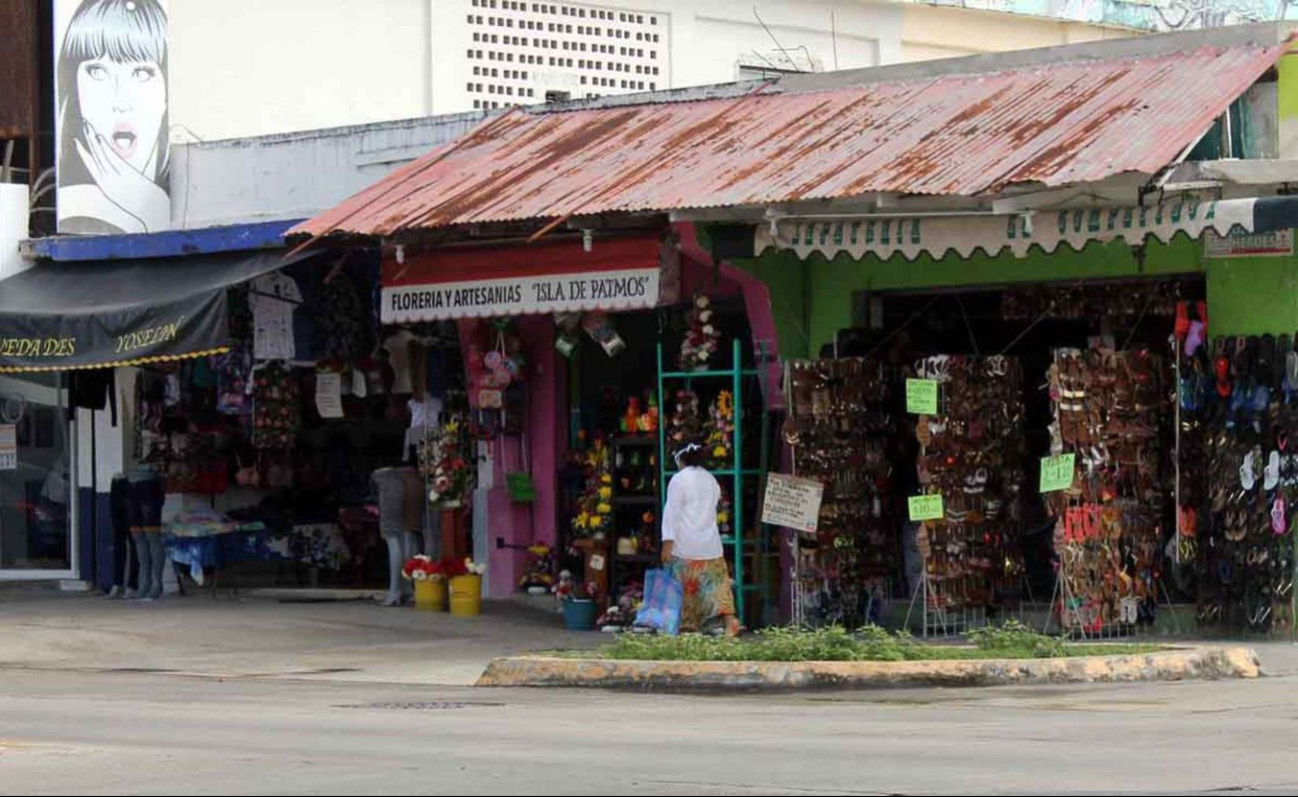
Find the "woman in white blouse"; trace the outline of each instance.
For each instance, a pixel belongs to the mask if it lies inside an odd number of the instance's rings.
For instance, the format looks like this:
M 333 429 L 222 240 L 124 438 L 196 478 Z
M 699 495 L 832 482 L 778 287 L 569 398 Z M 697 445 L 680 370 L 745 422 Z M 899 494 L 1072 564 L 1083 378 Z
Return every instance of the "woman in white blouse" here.
M 674 455 L 679 471 L 669 481 L 662 521 L 662 560 L 683 587 L 684 597 L 680 627 L 682 631 L 701 631 L 710 620 L 719 619 L 724 622 L 727 636 L 737 636 L 741 625 L 736 616 L 732 582 L 726 561 L 717 522 L 717 511 L 721 496 L 719 484 L 713 475 L 702 466 L 704 460 L 703 445 L 690 442 Z

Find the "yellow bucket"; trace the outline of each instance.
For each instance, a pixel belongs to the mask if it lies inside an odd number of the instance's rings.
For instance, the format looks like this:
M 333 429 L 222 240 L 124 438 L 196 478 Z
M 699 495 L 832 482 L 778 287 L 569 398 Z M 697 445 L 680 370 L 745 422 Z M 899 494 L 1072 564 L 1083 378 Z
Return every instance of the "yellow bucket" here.
M 450 613 L 455 616 L 462 617 L 471 617 L 480 615 L 482 585 L 481 576 L 473 574 L 450 578 Z
M 434 580 L 414 581 L 414 604 L 416 609 L 428 611 L 445 611 L 447 604 L 447 582 L 443 579 L 439 578 Z

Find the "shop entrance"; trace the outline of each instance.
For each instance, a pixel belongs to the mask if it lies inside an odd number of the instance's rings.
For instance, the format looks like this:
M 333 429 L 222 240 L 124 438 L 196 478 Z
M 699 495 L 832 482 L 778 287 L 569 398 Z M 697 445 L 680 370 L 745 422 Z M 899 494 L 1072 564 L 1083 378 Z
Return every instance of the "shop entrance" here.
M 73 578 L 75 563 L 76 493 L 72 479 L 74 424 L 68 420 L 64 375 L 35 373 L 0 376 L 0 580 Z
M 1107 635 L 1152 625 L 1159 606 L 1184 598 L 1186 574 L 1164 566 L 1164 548 L 1177 526 L 1169 485 L 1175 482 L 1172 332 L 1178 309 L 1204 297 L 1201 277 L 865 295 L 857 305 L 868 309 L 861 327 L 839 332 L 835 351 L 825 350 L 821 360 L 793 364 L 793 440 L 800 471 L 830 480 L 820 538 L 802 540 L 798 581 L 802 618 L 813 622 L 878 621 L 881 593 L 906 602 L 912 626 L 922 621 L 927 632 L 948 633 L 1007 616 L 1024 616 L 1030 605 L 1065 608 L 1055 619 L 1078 633 Z M 1071 454 L 1076 476 L 1068 489 L 1041 493 L 1040 462 L 1052 454 Z M 907 379 L 936 384 L 932 407 L 907 406 Z M 909 499 L 917 495 L 942 496 L 941 509 L 919 516 Z M 833 419 L 833 407 L 855 406 L 862 420 L 847 427 Z M 857 395 L 850 386 L 878 384 Z

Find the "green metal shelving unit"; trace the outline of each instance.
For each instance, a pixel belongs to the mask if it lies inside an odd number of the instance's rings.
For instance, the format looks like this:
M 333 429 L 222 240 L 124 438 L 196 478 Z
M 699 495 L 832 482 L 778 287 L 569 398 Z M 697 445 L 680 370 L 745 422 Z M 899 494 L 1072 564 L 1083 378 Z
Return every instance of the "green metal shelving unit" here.
M 734 462 L 732 467 L 710 471 L 717 477 L 729 477 L 732 481 L 733 522 L 734 534 L 722 536 L 723 544 L 731 554 L 736 594 L 736 611 L 742 622 L 746 615 L 747 593 L 758 592 L 762 605 L 766 604 L 766 585 L 761 583 L 750 584 L 745 582 L 744 555 L 744 480 L 748 477 L 756 477 L 762 474 L 761 468 L 743 468 L 743 431 L 744 421 L 743 382 L 745 377 L 757 377 L 759 370 L 741 368 L 740 343 L 737 338 L 732 344 L 732 367 L 728 369 L 685 372 L 664 370 L 663 344 L 657 345 L 658 401 L 660 420 L 658 426 L 660 458 L 660 503 L 665 504 L 667 486 L 670 476 L 677 471 L 667 468 L 672 453 L 666 446 L 666 421 L 669 406 L 665 386 L 668 381 L 683 381 L 687 387 L 695 380 L 729 380 L 734 400 L 735 413 L 733 439 Z

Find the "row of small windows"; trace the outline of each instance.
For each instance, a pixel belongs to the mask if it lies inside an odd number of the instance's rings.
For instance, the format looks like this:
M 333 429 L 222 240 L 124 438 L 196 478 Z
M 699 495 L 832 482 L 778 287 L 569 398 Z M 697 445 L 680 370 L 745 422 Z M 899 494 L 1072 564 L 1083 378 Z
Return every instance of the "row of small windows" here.
M 485 93 L 512 96 L 514 96 L 516 92 L 515 88 L 511 86 L 500 86 L 493 84 L 487 84 L 485 87 Z M 522 97 L 535 97 L 535 90 L 532 88 L 517 87 L 517 96 Z M 484 93 L 484 84 L 469 82 L 466 90 L 471 93 Z
M 578 60 L 577 67 L 581 69 L 603 70 L 605 66 L 604 62 L 598 61 Z M 631 65 L 618 62 L 608 62 L 607 67 L 609 71 L 622 72 L 630 73 L 632 70 Z M 659 75 L 659 68 L 655 66 L 653 67 L 636 65 L 634 71 L 638 74 L 647 74 Z M 572 66 L 571 61 L 569 60 L 567 65 Z
M 473 73 L 475 76 L 490 77 L 502 77 L 501 73 L 499 69 L 495 68 L 473 66 Z M 505 69 L 503 75 L 504 79 L 527 80 L 529 76 L 528 71 Z
M 592 77 L 588 79 L 584 74 L 581 78 L 581 85 L 591 85 L 609 87 L 619 87 L 619 81 L 612 78 Z M 645 89 L 646 85 L 645 81 L 625 80 L 620 80 L 620 88 L 627 89 L 636 89 L 641 90 Z M 648 84 L 649 90 L 656 90 L 656 83 L 652 82 Z
M 573 34 L 591 36 L 603 36 L 603 28 L 578 25 L 575 30 L 572 24 L 554 23 L 547 24 L 520 19 L 518 27 L 522 29 L 564 34 Z M 467 15 L 468 24 L 496 26 L 514 28 L 513 20 L 504 18 L 488 17 L 486 21 L 479 15 Z M 610 27 L 607 34 L 612 38 L 629 40 L 633 37 L 629 31 Z M 659 34 L 638 32 L 634 35 L 637 41 L 656 43 L 660 41 Z
M 544 3 L 531 3 L 531 12 L 544 13 L 583 18 L 588 17 L 588 9 L 579 7 L 560 6 Z M 645 16 L 640 14 L 593 9 L 589 9 L 589 18 L 624 22 L 636 24 L 645 24 Z M 528 10 L 528 3 L 518 0 L 472 0 L 471 4 L 475 7 L 523 12 Z M 649 15 L 648 20 L 651 25 L 657 25 L 657 16 Z
M 534 65 L 544 65 L 594 70 L 601 71 L 605 69 L 605 62 L 559 57 L 549 57 L 526 55 L 518 55 L 518 62 Z M 514 62 L 515 58 L 514 53 L 501 53 L 470 49 L 466 53 L 468 59 L 489 60 L 504 62 Z M 633 71 L 631 64 L 611 61 L 606 64 L 609 71 L 629 73 Z M 661 74 L 658 66 L 635 65 L 634 72 L 638 74 L 651 75 Z M 479 74 L 479 69 L 483 69 L 482 74 L 486 74 L 486 68 L 474 66 L 474 74 Z M 527 72 L 521 72 L 525 80 Z M 506 70 L 507 76 L 512 70 Z M 497 71 L 492 69 L 493 74 Z

